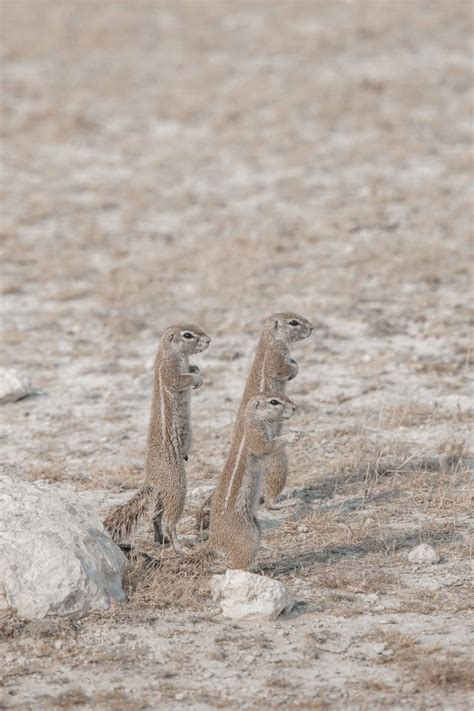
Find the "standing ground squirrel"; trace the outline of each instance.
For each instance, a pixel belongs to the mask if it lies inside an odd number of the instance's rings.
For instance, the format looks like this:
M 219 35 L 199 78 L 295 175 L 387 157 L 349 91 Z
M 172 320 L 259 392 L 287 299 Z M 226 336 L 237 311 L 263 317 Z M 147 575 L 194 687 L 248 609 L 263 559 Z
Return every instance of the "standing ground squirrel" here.
M 274 314 L 266 320 L 256 351 L 237 416 L 236 425 L 236 431 L 241 427 L 240 422 L 248 400 L 258 392 L 269 391 L 285 394 L 286 382 L 295 378 L 298 372 L 298 366 L 295 360 L 290 357 L 289 343 L 307 338 L 312 334 L 313 326 L 307 319 L 297 314 L 288 312 Z M 288 463 L 284 446 L 280 446 L 265 463 L 263 493 L 266 506 L 270 509 L 281 508 L 276 502 L 286 483 L 288 471 Z M 281 424 L 277 429 L 277 434 L 281 433 Z
M 191 444 L 190 391 L 203 385 L 199 367 L 189 364 L 189 356 L 204 351 L 209 345 L 211 339 L 198 327 L 191 325 L 175 325 L 166 329 L 161 337 L 154 367 L 154 383 L 145 464 L 145 482 L 138 492 L 125 504 L 114 510 L 104 521 L 104 525 L 115 540 L 119 541 L 130 534 L 140 518 L 148 514 L 152 516 L 156 541 L 162 545 L 166 534 L 175 550 L 179 551 L 176 534 L 176 526 L 184 507 L 186 491 L 186 476 L 184 462 L 188 457 Z
M 296 408 L 295 404 L 284 395 L 272 392 L 259 394 L 250 398 L 241 417 L 241 427 L 234 435 L 230 452 L 220 479 L 212 496 L 209 537 L 206 547 L 213 552 L 225 554 L 231 568 L 248 568 L 254 559 L 258 550 L 261 534 L 259 523 L 255 516 L 259 500 L 263 468 L 266 460 L 281 444 L 294 441 L 295 434 L 278 435 L 282 421 L 291 418 Z
M 237 415 L 233 435 L 239 440 L 242 427 L 242 419 L 247 404 L 251 397 L 260 392 L 270 391 L 285 394 L 286 382 L 296 377 L 298 370 L 297 362 L 290 357 L 289 343 L 310 337 L 314 326 L 305 318 L 292 312 L 276 313 L 266 319 L 254 357 Z M 281 445 L 266 461 L 264 467 L 265 471 L 264 482 L 264 498 L 267 508 L 272 509 L 282 508 L 276 502 L 286 483 L 288 471 L 288 463 L 284 445 Z M 211 497 L 208 497 L 197 514 L 197 528 L 200 532 L 209 527 L 210 503 Z M 281 432 L 280 425 L 277 434 Z

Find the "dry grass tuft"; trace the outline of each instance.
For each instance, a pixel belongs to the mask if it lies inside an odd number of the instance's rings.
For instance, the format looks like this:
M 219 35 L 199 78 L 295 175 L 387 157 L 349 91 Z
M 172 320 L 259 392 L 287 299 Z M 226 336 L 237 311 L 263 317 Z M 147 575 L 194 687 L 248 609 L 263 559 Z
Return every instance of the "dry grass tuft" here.
M 49 482 L 62 482 L 68 480 L 68 476 L 63 467 L 45 466 L 38 467 L 35 467 L 26 471 L 24 475 L 25 480 L 32 482 L 42 480 L 46 480 Z
M 462 659 L 455 660 L 444 657 L 433 660 L 428 659 L 421 662 L 416 671 L 416 675 L 420 685 L 430 685 L 445 688 L 449 686 L 461 687 L 467 689 L 474 689 L 474 673 L 472 663 Z
M 198 610 L 209 597 L 210 567 L 214 557 L 205 545 L 187 556 L 178 556 L 169 550 L 161 557 L 153 557 L 142 551 L 136 551 L 131 559 L 129 569 L 124 579 L 124 587 L 131 602 L 138 607 L 148 606 L 160 609 L 170 607 L 185 608 Z
M 136 488 L 141 485 L 143 478 L 143 467 L 134 465 L 125 465 L 112 468 L 103 468 L 97 469 L 94 473 L 94 478 L 97 484 L 108 488 L 112 488 L 121 491 L 127 491 Z
M 354 479 L 360 480 L 361 476 L 366 477 L 371 477 L 400 470 L 411 459 L 404 444 L 396 441 L 382 442 L 369 438 L 365 425 L 356 437 L 350 437 L 342 451 L 338 450 L 328 464 L 328 473 L 333 475 L 348 474 Z
M 27 623 L 19 619 L 12 611 L 8 610 L 9 611 L 2 612 L 0 616 L 0 641 L 17 637 L 19 636 Z
M 273 676 L 266 681 L 266 686 L 275 689 L 275 688 L 284 689 L 288 690 L 294 688 L 294 684 L 286 678 L 281 676 Z
M 89 699 L 83 690 L 79 688 L 73 688 L 55 697 L 48 696 L 46 700 L 55 706 L 55 708 L 63 708 L 67 709 L 86 705 Z
M 424 425 L 431 425 L 446 419 L 446 414 L 441 410 L 440 406 L 431 406 L 421 403 L 409 401 L 396 403 L 383 407 L 380 413 L 378 424 L 382 429 L 395 430 L 404 427 L 418 427 Z
M 12 610 L 8 610 L 0 614 L 0 641 L 7 639 L 17 639 L 24 636 L 28 636 L 37 640 L 50 640 L 64 637 L 73 638 L 75 637 L 80 627 L 80 620 L 72 617 L 48 617 L 42 620 L 32 620 L 28 621 L 19 619 Z
M 393 652 L 393 656 L 389 658 L 390 661 L 403 662 L 411 662 L 416 660 L 420 653 L 420 646 L 417 640 L 412 636 L 397 631 L 385 630 L 381 630 L 376 637 L 378 641 L 382 642 Z M 387 658 L 384 658 L 383 663 L 387 663 Z M 424 651 L 427 651 L 425 647 Z
M 357 683 L 359 687 L 365 690 L 372 692 L 384 693 L 388 693 L 393 691 L 393 687 L 380 680 L 364 679 Z
M 323 699 L 312 699 L 305 701 L 292 703 L 291 708 L 297 711 L 324 711 L 333 708 L 333 705 L 331 701 Z
M 406 667 L 420 687 L 435 686 L 444 688 L 448 686 L 458 686 L 466 689 L 474 688 L 474 674 L 472 664 L 463 659 L 448 658 L 440 646 L 434 645 L 428 646 L 422 644 L 412 636 L 395 631 L 382 630 L 377 636 L 378 640 L 384 642 L 389 649 L 393 652 L 393 656 L 383 659 L 383 664 L 395 663 Z
M 321 587 L 332 590 L 342 590 L 353 593 L 366 593 L 375 592 L 379 593 L 385 591 L 391 585 L 396 584 L 396 577 L 392 574 L 381 567 L 362 567 L 357 562 L 347 561 L 345 564 L 345 569 L 343 572 L 334 566 L 325 566 L 321 572 L 316 574 L 317 584 Z
M 49 695 L 40 697 L 45 704 L 45 708 L 58 709 L 86 708 L 97 709 L 101 711 L 133 711 L 136 707 L 136 703 L 131 699 L 122 691 L 118 689 L 113 689 L 93 694 L 87 693 L 80 688 L 71 688 L 71 689 L 56 696 Z
M 137 707 L 135 699 L 131 698 L 124 692 L 118 689 L 112 689 L 112 690 L 100 692 L 92 697 L 91 700 L 93 708 L 105 711 L 136 711 Z

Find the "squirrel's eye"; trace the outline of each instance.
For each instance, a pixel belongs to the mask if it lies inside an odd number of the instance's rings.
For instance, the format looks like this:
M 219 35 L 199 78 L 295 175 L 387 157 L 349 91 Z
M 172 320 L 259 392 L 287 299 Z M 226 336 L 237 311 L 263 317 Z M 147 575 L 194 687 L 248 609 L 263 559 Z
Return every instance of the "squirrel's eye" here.
M 289 324 L 292 326 L 298 326 L 299 324 L 299 322 L 297 320 L 293 319 L 289 321 Z
M 189 339 L 193 338 L 193 334 L 189 332 L 185 332 L 182 334 L 184 338 Z
M 270 402 L 271 405 L 275 406 L 280 404 L 278 400 L 274 399 L 273 398 Z

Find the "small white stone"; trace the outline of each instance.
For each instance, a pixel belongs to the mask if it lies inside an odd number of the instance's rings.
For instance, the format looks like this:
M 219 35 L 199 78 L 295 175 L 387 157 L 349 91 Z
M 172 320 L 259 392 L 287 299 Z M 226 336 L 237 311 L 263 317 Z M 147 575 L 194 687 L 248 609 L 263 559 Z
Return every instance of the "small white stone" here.
M 202 484 L 197 486 L 190 490 L 188 496 L 190 500 L 200 502 L 204 502 L 214 490 L 215 485 L 209 484 Z
M 0 369 L 0 404 L 17 401 L 34 393 L 30 380 L 25 376 L 20 375 L 17 371 L 9 369 Z
M 212 579 L 212 588 L 213 598 L 220 603 L 223 616 L 236 620 L 247 619 L 262 619 L 275 620 L 282 611 L 289 612 L 293 606 L 293 600 L 285 587 L 278 580 L 240 570 L 227 570 L 224 575 L 214 575 Z
M 185 697 L 185 694 L 182 692 L 178 692 L 177 694 L 176 692 L 175 699 L 178 701 L 183 701 Z
M 409 561 L 416 564 L 423 565 L 428 565 L 437 563 L 440 561 L 440 557 L 436 552 L 433 547 L 427 544 L 421 544 L 416 547 L 412 549 L 408 556 Z
M 369 593 L 365 595 L 363 599 L 370 604 L 375 604 L 379 601 L 379 597 L 377 593 Z

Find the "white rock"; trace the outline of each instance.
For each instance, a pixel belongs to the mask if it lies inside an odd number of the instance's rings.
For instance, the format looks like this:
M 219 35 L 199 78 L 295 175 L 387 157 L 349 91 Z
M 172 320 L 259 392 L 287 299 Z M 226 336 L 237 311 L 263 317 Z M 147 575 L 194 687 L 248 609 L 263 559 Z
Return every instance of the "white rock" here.
M 0 607 L 12 607 L 20 617 L 28 619 L 41 618 L 50 615 L 79 614 L 91 609 L 107 609 L 113 600 L 122 601 L 125 597 L 121 583 L 126 558 L 105 531 L 101 522 L 92 507 L 84 505 L 74 492 L 45 484 L 16 481 L 0 474 Z
M 17 371 L 9 369 L 0 369 L 0 404 L 17 401 L 35 392 L 29 379 L 25 376 L 21 376 Z
M 409 561 L 416 564 L 424 564 L 426 565 L 438 563 L 440 561 L 440 557 L 436 552 L 433 547 L 427 544 L 421 544 L 416 547 L 412 549 L 408 556 Z
M 191 501 L 204 502 L 213 492 L 215 488 L 215 484 L 202 484 L 196 486 L 190 490 L 188 496 Z
M 289 612 L 293 606 L 293 600 L 285 587 L 278 580 L 240 570 L 227 570 L 224 575 L 214 575 L 212 581 L 212 590 L 213 598 L 219 602 L 223 615 L 235 620 L 250 619 L 275 619 L 282 611 Z

